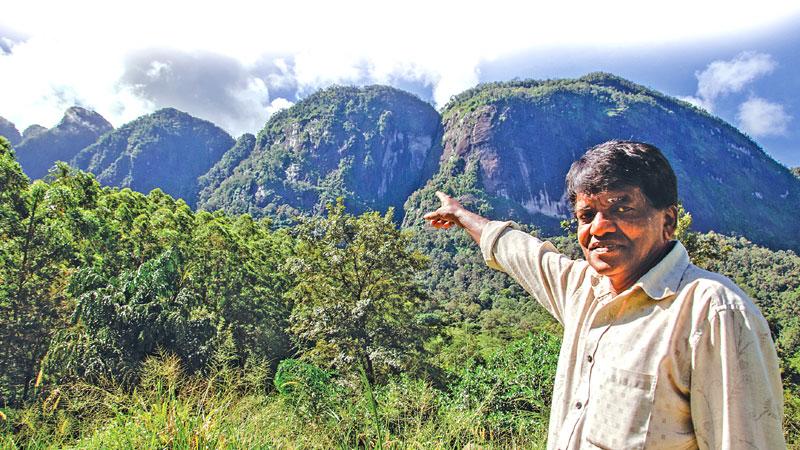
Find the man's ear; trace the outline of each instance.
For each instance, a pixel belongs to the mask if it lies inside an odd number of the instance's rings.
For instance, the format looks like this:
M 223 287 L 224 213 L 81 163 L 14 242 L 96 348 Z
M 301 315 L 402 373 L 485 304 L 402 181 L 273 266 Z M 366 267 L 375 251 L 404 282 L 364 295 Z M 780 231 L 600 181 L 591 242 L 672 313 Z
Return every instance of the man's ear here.
M 663 229 L 664 237 L 667 241 L 673 239 L 677 226 L 677 221 L 678 211 L 677 206 L 671 205 L 663 210 L 664 224 Z

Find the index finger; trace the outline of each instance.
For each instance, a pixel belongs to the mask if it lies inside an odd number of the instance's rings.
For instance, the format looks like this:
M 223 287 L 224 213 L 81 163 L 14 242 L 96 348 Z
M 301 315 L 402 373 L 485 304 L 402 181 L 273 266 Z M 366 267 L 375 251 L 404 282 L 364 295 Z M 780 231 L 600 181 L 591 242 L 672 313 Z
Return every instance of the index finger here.
M 441 191 L 436 191 L 436 195 L 442 203 L 444 203 L 448 200 L 452 198 L 451 197 Z

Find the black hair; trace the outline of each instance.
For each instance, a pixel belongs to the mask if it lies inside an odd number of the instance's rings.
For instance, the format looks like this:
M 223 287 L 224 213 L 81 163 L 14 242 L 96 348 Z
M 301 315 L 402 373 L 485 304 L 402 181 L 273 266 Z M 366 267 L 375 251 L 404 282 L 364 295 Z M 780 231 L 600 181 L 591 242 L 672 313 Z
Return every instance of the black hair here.
M 574 209 L 578 193 L 593 195 L 607 190 L 628 187 L 638 187 L 651 205 L 657 209 L 661 209 L 678 204 L 676 176 L 669 162 L 659 149 L 652 145 L 640 142 L 612 140 L 590 148 L 582 157 L 573 163 L 566 177 L 566 185 L 569 201 Z

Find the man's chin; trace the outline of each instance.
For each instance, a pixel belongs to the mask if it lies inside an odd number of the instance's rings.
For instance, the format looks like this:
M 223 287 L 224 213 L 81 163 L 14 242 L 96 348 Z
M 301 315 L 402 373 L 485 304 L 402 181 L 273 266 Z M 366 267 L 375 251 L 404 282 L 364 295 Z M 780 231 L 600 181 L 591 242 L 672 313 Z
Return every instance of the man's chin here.
M 591 252 L 588 261 L 589 265 L 600 275 L 607 275 L 614 272 L 618 264 L 617 263 L 611 252 L 601 252 L 599 253 Z

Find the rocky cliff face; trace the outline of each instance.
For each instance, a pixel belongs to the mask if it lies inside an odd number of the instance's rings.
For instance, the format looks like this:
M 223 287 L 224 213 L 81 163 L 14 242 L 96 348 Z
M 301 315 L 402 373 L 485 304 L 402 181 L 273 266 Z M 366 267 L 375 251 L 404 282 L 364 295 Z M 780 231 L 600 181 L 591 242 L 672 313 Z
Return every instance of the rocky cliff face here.
M 69 161 L 81 150 L 97 141 L 99 137 L 113 129 L 112 125 L 96 112 L 80 107 L 75 106 L 68 109 L 59 124 L 50 130 L 30 127 L 24 132 L 22 142 L 16 146 L 17 158 L 26 174 L 33 179 L 43 178 L 56 161 Z
M 78 168 L 95 173 L 99 182 L 107 185 L 130 188 L 145 193 L 157 188 L 174 197 L 182 198 L 191 206 L 195 205 L 198 191 L 197 178 L 207 172 L 234 144 L 234 140 L 223 130 L 211 123 L 191 116 L 178 110 L 167 108 L 137 119 L 102 137 L 99 141 L 83 150 L 72 159 L 71 163 Z
M 247 212 L 257 215 L 289 215 L 293 213 L 320 211 L 326 203 L 344 195 L 350 211 L 383 210 L 389 207 L 399 208 L 411 192 L 418 188 L 433 172 L 441 153 L 439 116 L 431 106 L 408 93 L 384 86 L 372 86 L 364 88 L 335 87 L 318 92 L 288 109 L 274 115 L 259 134 L 254 149 L 200 206 L 210 209 L 223 208 L 231 212 Z
M 565 195 L 564 178 L 571 163 L 589 147 L 611 139 L 631 139 L 652 143 L 663 151 L 675 169 L 679 182 L 679 196 L 686 209 L 693 214 L 695 229 L 745 235 L 756 242 L 779 248 L 799 248 L 800 242 L 796 224 L 788 212 L 800 205 L 800 183 L 787 169 L 770 158 L 753 142 L 733 127 L 687 104 L 609 74 L 591 74 L 575 80 L 507 82 L 483 85 L 459 95 L 443 112 L 444 131 L 442 164 L 439 174 L 407 203 L 407 225 L 419 221 L 423 210 L 435 205 L 431 193 L 438 188 L 458 189 L 495 217 L 513 219 L 537 225 L 547 233 L 557 233 L 560 220 L 570 217 L 570 209 Z

